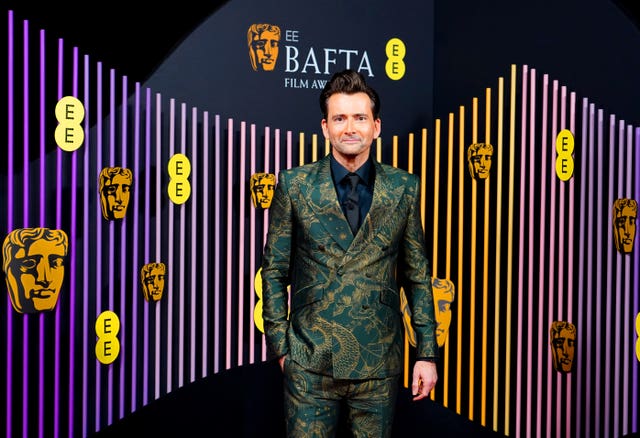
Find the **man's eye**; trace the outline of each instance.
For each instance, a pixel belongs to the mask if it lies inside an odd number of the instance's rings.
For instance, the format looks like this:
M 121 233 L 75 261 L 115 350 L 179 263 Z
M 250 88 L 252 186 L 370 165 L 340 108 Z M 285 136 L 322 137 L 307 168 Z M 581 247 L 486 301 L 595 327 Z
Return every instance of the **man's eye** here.
M 50 264 L 52 268 L 59 268 L 63 266 L 64 264 L 64 258 L 59 256 L 52 256 L 50 259 Z
M 37 266 L 38 261 L 36 259 L 32 258 L 24 258 L 19 261 L 19 266 L 21 271 L 26 272 L 33 269 Z

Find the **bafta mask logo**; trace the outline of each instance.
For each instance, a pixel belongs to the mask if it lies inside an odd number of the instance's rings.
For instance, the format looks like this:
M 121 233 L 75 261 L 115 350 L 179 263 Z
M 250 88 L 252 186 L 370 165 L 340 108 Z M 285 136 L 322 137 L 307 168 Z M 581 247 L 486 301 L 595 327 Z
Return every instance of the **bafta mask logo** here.
M 613 211 L 613 235 L 616 249 L 623 254 L 628 254 L 632 252 L 634 244 L 634 240 L 636 232 L 636 223 L 638 211 L 638 203 L 634 199 L 622 198 L 614 200 Z
M 278 25 L 266 24 L 252 24 L 247 31 L 248 47 L 251 64 L 254 71 L 273 71 L 278 57 L 279 49 L 279 43 L 281 35 L 281 31 Z
M 274 194 L 276 179 L 275 175 L 270 173 L 254 173 L 250 179 L 250 189 L 254 207 L 263 209 L 267 209 L 270 207 Z
M 574 324 L 564 321 L 553 321 L 550 330 L 550 342 L 554 369 L 561 373 L 570 373 L 573 369 L 576 344 L 576 337 L 577 331 Z
M 119 167 L 102 168 L 99 178 L 99 187 L 101 204 L 103 217 L 107 220 L 116 220 L 125 218 L 130 198 L 130 193 L 133 181 L 133 176 L 130 169 Z
M 471 177 L 475 179 L 487 179 L 489 176 L 491 167 L 493 152 L 493 146 L 488 143 L 474 143 L 469 146 L 467 158 L 468 158 L 468 166 Z
M 453 283 L 449 280 L 432 277 L 432 291 L 434 299 L 434 303 L 436 323 L 436 333 L 437 343 L 440 348 L 445 345 L 452 319 L 451 304 L 454 300 L 455 294 L 455 289 Z M 401 310 L 403 314 L 403 320 L 408 338 L 410 344 L 415 347 L 416 345 L 415 331 L 411 325 L 411 313 L 405 293 L 401 288 Z
M 4 257 L 3 268 L 6 275 L 6 282 L 12 305 L 16 312 L 31 314 L 53 310 L 57 303 L 64 279 L 65 267 L 65 260 L 68 250 L 68 238 L 64 231 L 45 228 L 26 228 L 14 230 L 4 239 L 3 252 Z
M 144 265 L 141 269 L 140 273 L 143 292 L 144 297 L 147 302 L 154 302 L 159 301 L 162 297 L 165 283 L 166 267 L 164 263 L 158 262 L 160 263 L 149 263 Z

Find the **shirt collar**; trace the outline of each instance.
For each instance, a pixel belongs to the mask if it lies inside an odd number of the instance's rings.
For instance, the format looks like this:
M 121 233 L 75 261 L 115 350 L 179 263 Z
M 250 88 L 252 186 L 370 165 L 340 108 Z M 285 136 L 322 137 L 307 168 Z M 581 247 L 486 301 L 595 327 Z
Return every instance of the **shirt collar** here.
M 331 154 L 330 161 L 331 165 L 331 169 L 335 183 L 341 182 L 346 175 L 350 172 L 343 166 L 334 158 L 333 154 Z M 361 178 L 361 183 L 366 185 L 370 185 L 371 163 L 370 157 L 363 165 L 354 172 Z

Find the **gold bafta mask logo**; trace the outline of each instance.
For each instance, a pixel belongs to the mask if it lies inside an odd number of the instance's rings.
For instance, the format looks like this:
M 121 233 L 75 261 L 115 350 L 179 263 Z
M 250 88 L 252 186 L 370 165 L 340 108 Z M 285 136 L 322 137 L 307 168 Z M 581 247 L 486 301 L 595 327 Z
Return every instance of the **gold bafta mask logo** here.
M 149 263 L 144 265 L 141 269 L 140 273 L 143 292 L 144 297 L 147 302 L 154 302 L 159 301 L 162 297 L 165 283 L 166 267 L 164 263 L 161 262 L 157 263 Z
M 432 291 L 434 299 L 434 305 L 436 321 L 436 333 L 437 343 L 440 348 L 445 345 L 452 319 L 451 304 L 454 300 L 455 294 L 455 289 L 453 283 L 449 280 L 432 277 Z M 409 342 L 414 347 L 417 345 L 415 332 L 411 324 L 411 313 L 404 289 L 401 289 L 401 309 L 403 316 L 403 320 Z
M 3 268 L 6 275 L 6 282 L 12 305 L 16 312 L 31 314 L 53 310 L 57 303 L 64 279 L 65 267 L 65 260 L 68 250 L 68 239 L 65 231 L 46 228 L 25 228 L 14 230 L 4 239 L 3 252 L 4 257 Z
M 257 208 L 266 209 L 270 207 L 274 194 L 276 179 L 275 175 L 270 173 L 254 173 L 250 179 L 250 188 L 253 204 Z
M 638 211 L 638 203 L 634 199 L 622 198 L 614 200 L 613 211 L 613 234 L 615 246 L 618 251 L 623 254 L 627 254 L 632 253 L 636 231 L 636 223 Z
M 491 167 L 493 152 L 493 146 L 488 143 L 474 143 L 469 146 L 467 158 L 468 158 L 468 166 L 471 177 L 475 179 L 487 179 L 489 176 Z
M 125 218 L 130 198 L 130 193 L 133 181 L 133 175 L 130 169 L 119 167 L 108 167 L 102 169 L 99 178 L 99 187 L 101 204 L 103 217 L 107 220 L 116 220 Z
M 279 43 L 281 35 L 281 31 L 279 26 L 270 24 L 262 23 L 264 24 L 252 24 L 247 31 L 248 48 L 251 65 L 254 71 L 273 71 L 278 57 L 279 49 Z
M 550 342 L 554 369 L 561 373 L 570 373 L 573 369 L 576 344 L 576 337 L 577 331 L 575 325 L 569 322 L 563 321 L 553 321 L 550 330 Z

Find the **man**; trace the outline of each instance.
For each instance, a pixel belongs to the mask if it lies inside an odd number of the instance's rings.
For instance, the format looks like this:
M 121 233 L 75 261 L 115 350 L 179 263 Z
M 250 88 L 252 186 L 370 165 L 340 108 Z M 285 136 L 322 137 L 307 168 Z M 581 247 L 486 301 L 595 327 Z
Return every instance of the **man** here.
M 250 188 L 253 204 L 255 208 L 266 209 L 270 207 L 273 198 L 276 181 L 274 174 L 261 172 L 252 175 L 250 179 Z
M 160 262 L 161 263 L 149 263 L 144 265 L 140 272 L 144 298 L 148 302 L 154 302 L 158 301 L 162 298 L 165 282 L 165 277 L 166 269 L 165 264 Z
M 14 230 L 6 237 L 3 246 L 4 263 L 3 268 L 6 275 L 6 281 L 12 305 L 16 312 L 30 314 L 53 310 L 57 303 L 64 279 L 65 267 L 64 260 L 68 250 L 68 241 L 66 233 L 61 230 L 53 230 L 46 228 L 24 228 Z
M 332 145 L 330 154 L 316 162 L 281 172 L 271 206 L 269 229 L 262 265 L 264 330 L 267 342 L 283 370 L 286 425 L 288 437 L 325 437 L 334 436 L 341 408 L 348 427 L 355 437 L 390 437 L 403 363 L 403 324 L 400 309 L 400 285 L 406 291 L 417 341 L 416 361 L 413 368 L 412 389 L 414 401 L 426 398 L 436 383 L 438 350 L 435 333 L 435 321 L 429 264 L 427 259 L 420 212 L 420 178 L 405 171 L 374 161 L 370 147 L 381 131 L 379 97 L 358 72 L 346 70 L 334 75 L 321 92 L 322 130 Z M 352 231 L 346 217 L 355 211 L 357 216 Z M 291 284 L 290 317 L 287 289 Z M 345 186 L 345 178 L 356 186 Z
M 552 355 L 554 369 L 561 373 L 568 373 L 572 371 L 575 351 L 576 337 L 576 328 L 574 324 L 564 321 L 553 321 L 551 327 L 550 332 Z
M 273 71 L 278 57 L 279 49 L 279 44 L 281 33 L 279 26 L 270 24 L 252 24 L 249 28 L 247 34 L 249 54 L 252 67 L 254 71 Z
M 133 177 L 131 170 L 120 167 L 109 167 L 102 170 L 100 174 L 99 182 L 99 186 L 101 197 L 101 205 L 103 217 L 107 220 L 114 220 L 123 219 L 126 214 L 130 198 L 130 193 Z
M 630 254 L 633 249 L 636 230 L 636 223 L 638 212 L 638 204 L 634 199 L 624 198 L 619 198 L 614 201 L 613 212 L 613 228 L 614 242 L 617 250 L 622 254 Z

